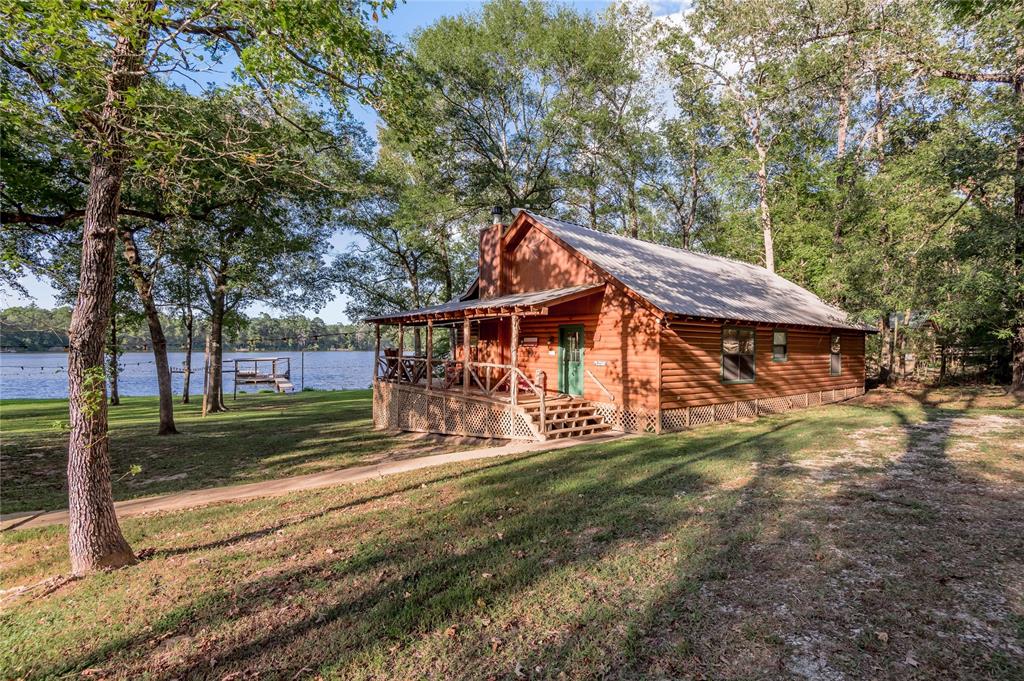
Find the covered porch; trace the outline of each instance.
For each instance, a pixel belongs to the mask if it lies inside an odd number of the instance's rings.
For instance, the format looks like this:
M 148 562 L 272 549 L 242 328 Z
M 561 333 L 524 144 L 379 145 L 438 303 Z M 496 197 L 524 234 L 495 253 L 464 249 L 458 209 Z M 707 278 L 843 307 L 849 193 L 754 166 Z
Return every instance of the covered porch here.
M 524 317 L 548 315 L 552 307 L 601 291 L 604 285 L 586 285 L 504 296 L 492 299 L 459 301 L 368 319 L 376 328 L 374 372 L 374 418 L 376 427 L 511 439 L 544 439 L 549 432 L 550 409 L 556 417 L 572 416 L 582 422 L 590 418 L 580 400 L 573 401 L 549 388 L 547 376 L 539 370 L 529 375 L 520 364 L 521 324 Z M 382 348 L 382 326 L 396 328 L 395 347 Z

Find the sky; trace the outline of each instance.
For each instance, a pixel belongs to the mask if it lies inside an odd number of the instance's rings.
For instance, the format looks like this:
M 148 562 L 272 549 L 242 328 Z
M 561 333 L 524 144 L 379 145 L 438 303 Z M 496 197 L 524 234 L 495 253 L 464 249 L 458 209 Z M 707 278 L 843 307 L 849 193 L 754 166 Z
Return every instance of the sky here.
M 393 13 L 382 19 L 381 28 L 403 44 L 419 28 L 428 26 L 443 17 L 463 14 L 478 9 L 482 3 L 478 0 L 408 0 L 398 5 Z M 46 280 L 33 276 L 26 276 L 20 281 L 29 293 L 29 298 L 5 289 L 0 289 L 0 308 L 12 306 L 33 304 L 45 308 L 56 307 L 55 291 Z M 328 323 L 350 322 L 344 312 L 347 297 L 338 292 L 334 299 L 321 309 L 285 310 L 261 304 L 255 304 L 246 309 L 246 313 L 252 315 L 264 312 L 276 317 L 298 312 L 318 316 Z M 356 105 L 352 112 L 372 136 L 376 134 L 378 119 L 372 108 Z M 683 10 L 689 3 L 669 0 L 648 0 L 655 14 L 661 16 L 677 13 Z M 608 7 L 612 3 L 607 0 L 572 0 L 566 3 L 582 11 L 597 13 Z M 343 252 L 353 245 L 352 237 L 343 233 L 335 236 L 331 243 L 335 252 Z M 230 65 L 225 65 L 222 74 L 211 74 L 210 80 L 226 79 Z

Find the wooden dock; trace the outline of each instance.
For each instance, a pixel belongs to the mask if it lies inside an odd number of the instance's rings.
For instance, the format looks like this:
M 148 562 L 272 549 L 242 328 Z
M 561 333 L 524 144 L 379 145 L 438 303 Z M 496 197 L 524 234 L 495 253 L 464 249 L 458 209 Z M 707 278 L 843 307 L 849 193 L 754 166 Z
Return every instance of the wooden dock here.
M 290 357 L 264 357 L 262 358 L 234 358 L 234 393 L 236 397 L 238 386 L 251 385 L 257 386 L 264 385 L 271 386 L 278 394 L 294 390 L 294 385 L 291 381 L 290 374 Z

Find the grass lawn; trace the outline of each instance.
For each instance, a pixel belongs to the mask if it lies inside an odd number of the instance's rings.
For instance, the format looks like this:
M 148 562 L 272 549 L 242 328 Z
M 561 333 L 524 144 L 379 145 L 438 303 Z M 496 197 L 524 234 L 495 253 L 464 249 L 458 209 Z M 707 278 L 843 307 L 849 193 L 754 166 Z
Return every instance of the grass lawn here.
M 126 397 L 119 406 L 110 408 L 111 452 L 115 500 L 169 492 L 248 482 L 322 471 L 427 453 L 439 448 L 452 450 L 451 442 L 440 444 L 434 439 L 373 431 L 370 390 L 283 394 L 249 393 L 229 401 L 230 412 L 201 417 L 199 398 L 188 405 L 175 404 L 175 419 L 180 435 L 156 436 L 158 405 L 156 397 Z M 67 505 L 66 472 L 67 436 L 62 429 L 68 418 L 66 400 L 6 400 L 0 403 L 0 428 L 3 434 L 1 512 L 62 509 Z M 143 469 L 136 477 L 126 474 L 134 463 Z
M 976 395 L 871 393 L 853 402 L 669 435 L 648 436 L 420 471 L 353 486 L 124 520 L 126 536 L 145 558 L 137 566 L 65 583 L 54 577 L 67 570 L 64 527 L 17 531 L 3 535 L 3 610 L 0 618 L 0 678 L 274 678 L 419 679 L 423 678 L 1014 679 L 1024 678 L 1024 412 L 1017 403 Z

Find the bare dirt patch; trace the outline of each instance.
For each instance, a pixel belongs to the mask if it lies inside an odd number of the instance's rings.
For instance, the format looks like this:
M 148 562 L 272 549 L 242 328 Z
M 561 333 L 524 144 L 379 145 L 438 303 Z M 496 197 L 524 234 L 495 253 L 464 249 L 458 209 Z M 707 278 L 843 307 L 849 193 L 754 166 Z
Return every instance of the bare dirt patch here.
M 868 678 L 1017 678 L 1024 673 L 1024 641 L 1020 624 L 1024 619 L 1024 487 L 1017 482 L 1024 467 L 1024 418 L 1015 415 L 935 413 L 923 422 L 871 427 L 852 432 L 845 446 L 762 467 L 758 492 L 751 494 L 750 504 L 766 506 L 782 484 L 797 501 L 772 509 L 778 520 L 741 548 L 741 558 L 730 556 L 728 578 L 709 582 L 700 592 L 703 607 L 718 606 L 719 615 L 704 634 L 722 639 L 722 648 L 735 652 L 750 647 L 749 632 L 766 631 L 773 665 L 783 677 L 832 680 Z M 751 528 L 742 521 L 736 526 L 749 534 Z
M 877 387 L 848 403 L 882 407 L 913 405 L 950 409 L 1024 409 L 1024 395 L 1010 393 L 1002 386 L 964 386 L 936 388 L 918 385 L 906 385 L 898 388 Z

